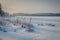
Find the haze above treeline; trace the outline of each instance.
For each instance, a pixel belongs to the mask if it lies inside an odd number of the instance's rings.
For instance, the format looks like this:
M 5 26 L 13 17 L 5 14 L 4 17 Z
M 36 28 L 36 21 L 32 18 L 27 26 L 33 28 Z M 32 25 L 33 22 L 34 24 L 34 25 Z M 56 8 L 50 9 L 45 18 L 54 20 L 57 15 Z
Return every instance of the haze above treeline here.
M 11 14 L 7 12 L 6 13 L 3 9 L 2 11 L 2 7 L 0 3 L 0 16 L 60 16 L 60 13 L 15 13 Z

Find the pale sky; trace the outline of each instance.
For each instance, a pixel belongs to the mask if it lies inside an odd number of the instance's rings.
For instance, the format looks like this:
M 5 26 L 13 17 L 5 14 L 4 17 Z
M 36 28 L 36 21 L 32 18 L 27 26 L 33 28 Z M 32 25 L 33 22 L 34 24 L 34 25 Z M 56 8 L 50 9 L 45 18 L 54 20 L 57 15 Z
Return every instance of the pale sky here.
M 9 14 L 16 13 L 60 13 L 60 0 L 0 0 L 1 5 L 2 3 L 3 10 L 6 10 L 4 11 L 11 13 Z

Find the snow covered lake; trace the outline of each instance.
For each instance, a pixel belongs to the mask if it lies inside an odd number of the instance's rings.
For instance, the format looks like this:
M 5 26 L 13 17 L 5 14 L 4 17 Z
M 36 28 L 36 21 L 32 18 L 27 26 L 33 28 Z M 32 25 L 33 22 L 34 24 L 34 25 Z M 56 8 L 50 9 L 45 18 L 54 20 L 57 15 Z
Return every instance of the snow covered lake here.
M 16 17 L 4 17 L 4 18 L 2 18 L 2 19 L 6 19 L 6 20 L 3 20 L 6 23 L 4 25 L 0 25 L 0 40 L 60 40 L 60 17 L 38 17 L 36 16 L 36 17 L 33 17 L 33 16 L 16 16 Z M 26 29 L 21 27 L 21 25 L 19 25 L 19 23 L 17 23 L 17 25 L 13 25 L 13 23 L 16 23 L 17 20 L 19 20 L 18 22 L 20 21 L 20 20 L 24 22 L 27 22 L 33 25 L 34 27 L 33 27 L 34 32 L 28 32 L 28 31 L 27 32 Z M 4 27 L 7 30 L 7 32 L 6 31 L 2 31 L 1 28 L 4 30 Z M 16 32 L 12 31 L 16 29 Z M 0 20 L 1 20 L 1 17 L 0 17 Z M 8 20 L 9 20 L 9 21 Z M 6 25 L 5 25 L 6 24 Z

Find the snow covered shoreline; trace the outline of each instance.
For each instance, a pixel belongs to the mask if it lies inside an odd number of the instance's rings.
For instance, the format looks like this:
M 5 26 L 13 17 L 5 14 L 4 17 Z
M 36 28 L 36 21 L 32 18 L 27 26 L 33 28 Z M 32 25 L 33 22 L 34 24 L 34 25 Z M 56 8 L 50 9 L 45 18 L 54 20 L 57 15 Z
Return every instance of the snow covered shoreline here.
M 7 32 L 0 31 L 0 40 L 60 40 L 60 17 L 25 17 L 25 16 L 24 17 L 5 17 L 5 18 L 2 18 L 6 20 L 3 20 L 4 22 L 5 23 L 4 25 L 0 25 L 0 28 L 2 26 L 3 28 L 6 28 L 8 31 Z M 22 20 L 21 22 L 24 22 L 25 23 L 25 22 L 30 24 L 33 24 L 31 26 L 33 25 L 34 26 L 32 29 L 35 30 L 35 32 L 27 32 L 27 31 L 25 31 L 27 29 L 24 27 L 24 28 L 21 27 L 21 24 L 19 23 L 18 22 L 20 22 L 20 20 Z M 16 32 L 13 32 L 14 29 L 18 30 Z M 30 21 L 30 18 L 32 18 L 32 20 Z M 0 18 L 0 22 L 2 19 Z M 17 22 L 17 20 L 19 21 Z M 7 24 L 6 26 L 5 24 Z M 29 26 L 29 25 L 26 25 Z M 30 23 L 29 22 L 30 22 Z M 22 24 L 23 24 L 23 23 Z M 15 24 L 16 24 L 16 25 Z M 14 26 L 15 25 L 15 26 Z

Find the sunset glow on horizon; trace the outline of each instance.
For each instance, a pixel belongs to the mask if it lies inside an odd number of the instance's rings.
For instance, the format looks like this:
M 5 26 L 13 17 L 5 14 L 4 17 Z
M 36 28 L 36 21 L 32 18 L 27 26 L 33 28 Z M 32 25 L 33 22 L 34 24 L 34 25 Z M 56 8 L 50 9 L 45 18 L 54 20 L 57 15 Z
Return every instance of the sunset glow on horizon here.
M 3 10 L 4 10 L 9 13 L 11 14 L 14 13 L 60 13 L 60 1 L 58 0 L 52 0 L 54 1 L 50 0 L 0 0 L 0 2 L 2 5 Z

